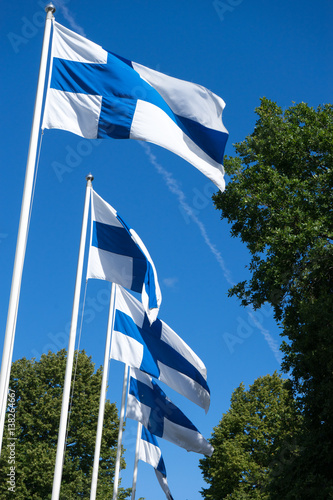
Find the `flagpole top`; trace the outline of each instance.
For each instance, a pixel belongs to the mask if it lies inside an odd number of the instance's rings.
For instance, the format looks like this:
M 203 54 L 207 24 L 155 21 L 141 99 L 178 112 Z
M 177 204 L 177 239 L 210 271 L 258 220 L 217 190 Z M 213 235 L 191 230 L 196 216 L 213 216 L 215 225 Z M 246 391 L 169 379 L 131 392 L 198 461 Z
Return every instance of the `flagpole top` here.
M 46 5 L 45 10 L 47 13 L 50 12 L 53 14 L 56 10 L 55 6 L 54 6 L 51 1 L 50 3 Z
M 92 174 L 90 172 L 86 177 L 87 182 L 91 181 L 89 182 L 91 183 L 94 179 L 94 178 Z

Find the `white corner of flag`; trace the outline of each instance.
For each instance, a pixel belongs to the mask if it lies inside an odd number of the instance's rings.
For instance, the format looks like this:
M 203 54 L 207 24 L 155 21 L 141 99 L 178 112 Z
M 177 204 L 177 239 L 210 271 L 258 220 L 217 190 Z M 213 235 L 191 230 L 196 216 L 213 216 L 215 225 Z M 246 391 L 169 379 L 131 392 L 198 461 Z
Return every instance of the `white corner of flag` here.
M 142 304 L 151 324 L 157 317 L 162 298 L 156 270 L 148 251 L 136 232 L 127 225 L 114 208 L 99 196 L 95 191 L 91 189 L 91 240 L 89 252 L 87 271 L 87 279 L 94 278 L 113 282 L 142 295 Z

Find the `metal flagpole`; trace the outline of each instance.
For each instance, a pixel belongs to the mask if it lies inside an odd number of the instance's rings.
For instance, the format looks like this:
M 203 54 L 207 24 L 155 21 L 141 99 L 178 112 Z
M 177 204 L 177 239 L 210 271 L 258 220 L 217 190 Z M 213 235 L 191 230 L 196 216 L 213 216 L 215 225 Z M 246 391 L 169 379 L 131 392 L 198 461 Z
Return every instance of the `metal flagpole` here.
M 51 20 L 56 9 L 51 2 L 44 8 L 47 13 L 46 17 L 42 49 L 33 117 L 26 169 L 25 180 L 17 242 L 8 312 L 2 360 L 0 382 L 0 437 L 0 452 L 1 448 L 6 411 L 7 405 L 7 400 L 15 334 L 17 314 L 25 255 L 29 224 L 29 218 L 32 201 L 32 193 L 40 125 L 43 98 L 51 27 Z
M 110 352 L 111 338 L 113 329 L 114 311 L 114 306 L 115 292 L 116 288 L 114 282 L 112 284 L 107 331 L 105 347 L 105 351 L 103 373 L 102 379 L 100 399 L 98 420 L 96 438 L 92 479 L 90 496 L 90 500 L 95 500 L 96 496 L 99 464 L 101 443 L 103 427 L 106 394 L 109 366 Z
M 141 422 L 138 422 L 137 433 L 136 443 L 135 458 L 133 476 L 132 491 L 131 500 L 135 500 L 136 491 L 137 475 L 138 466 L 139 454 L 140 442 L 141 440 L 142 426 Z
M 89 206 L 89 201 L 92 185 L 93 177 L 90 173 L 86 178 L 87 182 L 84 206 L 81 235 L 74 295 L 73 304 L 71 324 L 67 357 L 63 394 L 61 414 L 59 428 L 55 468 L 52 493 L 52 500 L 59 500 L 63 464 L 66 442 L 66 432 L 68 412 L 70 398 L 71 380 L 73 365 L 75 346 L 75 342 L 77 326 L 82 276 L 86 237 Z
M 123 429 L 123 425 L 125 409 L 125 404 L 126 394 L 128 375 L 128 368 L 129 368 L 127 364 L 125 364 L 124 373 L 123 385 L 121 405 L 120 419 L 119 424 L 118 441 L 116 461 L 115 468 L 114 485 L 113 496 L 113 500 L 117 500 L 118 489 L 119 475 L 120 468 L 121 450 L 122 439 Z

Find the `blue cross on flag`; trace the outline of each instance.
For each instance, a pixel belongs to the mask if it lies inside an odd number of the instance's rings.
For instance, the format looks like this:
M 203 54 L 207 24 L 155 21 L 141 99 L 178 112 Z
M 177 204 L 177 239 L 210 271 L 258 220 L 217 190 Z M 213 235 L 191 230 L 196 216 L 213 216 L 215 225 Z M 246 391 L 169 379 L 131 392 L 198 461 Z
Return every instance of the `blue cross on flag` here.
M 225 187 L 222 162 L 228 135 L 222 121 L 222 114 L 225 104 L 221 98 L 202 86 L 174 78 L 123 58 L 105 50 L 101 47 L 54 21 L 52 49 L 51 77 L 47 94 L 42 128 L 66 130 L 86 138 L 128 138 L 147 141 L 167 149 L 180 156 L 193 165 L 216 184 L 219 189 L 223 191 Z
M 141 422 L 143 426 L 147 428 L 151 434 L 169 441 L 187 450 L 211 456 L 213 452 L 213 447 L 202 435 L 193 424 L 176 405 L 174 405 L 164 392 L 153 379 L 142 371 L 131 369 L 131 373 L 126 413 L 127 417 Z
M 210 391 L 206 380 L 207 376 L 205 364 L 182 339 L 165 323 L 157 318 L 151 325 L 141 303 L 122 287 L 116 286 L 115 316 L 111 347 L 111 358 L 125 363 L 134 368 L 139 369 L 160 380 L 190 400 L 208 411 L 210 400 Z

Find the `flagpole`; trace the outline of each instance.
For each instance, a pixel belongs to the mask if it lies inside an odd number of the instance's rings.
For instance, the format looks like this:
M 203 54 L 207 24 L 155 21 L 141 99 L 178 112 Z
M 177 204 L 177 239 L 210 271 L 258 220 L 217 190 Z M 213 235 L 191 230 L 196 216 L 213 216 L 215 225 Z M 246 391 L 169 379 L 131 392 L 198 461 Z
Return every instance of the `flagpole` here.
M 135 500 L 136 491 L 137 475 L 138 466 L 139 454 L 140 443 L 142 430 L 142 423 L 138 421 L 137 432 L 136 444 L 135 457 L 134 467 L 133 476 L 132 491 L 131 500 Z
M 70 398 L 71 380 L 75 348 L 75 342 L 77 326 L 82 276 L 86 237 L 89 206 L 89 201 L 92 185 L 93 177 L 90 173 L 86 178 L 87 181 L 82 224 L 79 253 L 78 259 L 76 279 L 74 295 L 71 324 L 69 339 L 63 394 L 62 405 L 59 428 L 57 450 L 53 483 L 52 496 L 52 500 L 59 500 L 61 482 L 66 442 L 66 434 L 68 411 Z
M 7 399 L 14 343 L 17 314 L 23 269 L 29 225 L 29 220 L 32 202 L 32 192 L 35 173 L 35 167 L 39 134 L 43 98 L 49 45 L 51 28 L 51 20 L 56 9 L 51 2 L 45 7 L 46 16 L 41 57 L 35 102 L 28 154 L 23 195 L 22 200 L 21 211 L 12 281 L 7 320 L 2 360 L 0 382 L 0 413 L 0 452 L 1 450 L 3 433 L 7 403 Z
M 125 364 L 124 372 L 123 387 L 122 394 L 121 407 L 119 425 L 118 439 L 117 452 L 115 468 L 114 485 L 113 496 L 113 500 L 117 500 L 120 465 L 121 453 L 122 436 L 123 432 L 123 427 L 125 408 L 126 391 L 127 387 L 128 373 L 128 368 L 129 368 L 127 364 Z
M 95 500 L 96 496 L 98 476 L 101 442 L 102 436 L 104 415 L 108 376 L 109 366 L 110 352 L 111 338 L 113 329 L 114 311 L 114 306 L 115 292 L 116 288 L 114 282 L 112 284 L 107 331 L 105 347 L 105 351 L 103 373 L 102 379 L 100 399 L 98 420 L 96 438 L 92 479 L 90 496 L 90 500 Z

